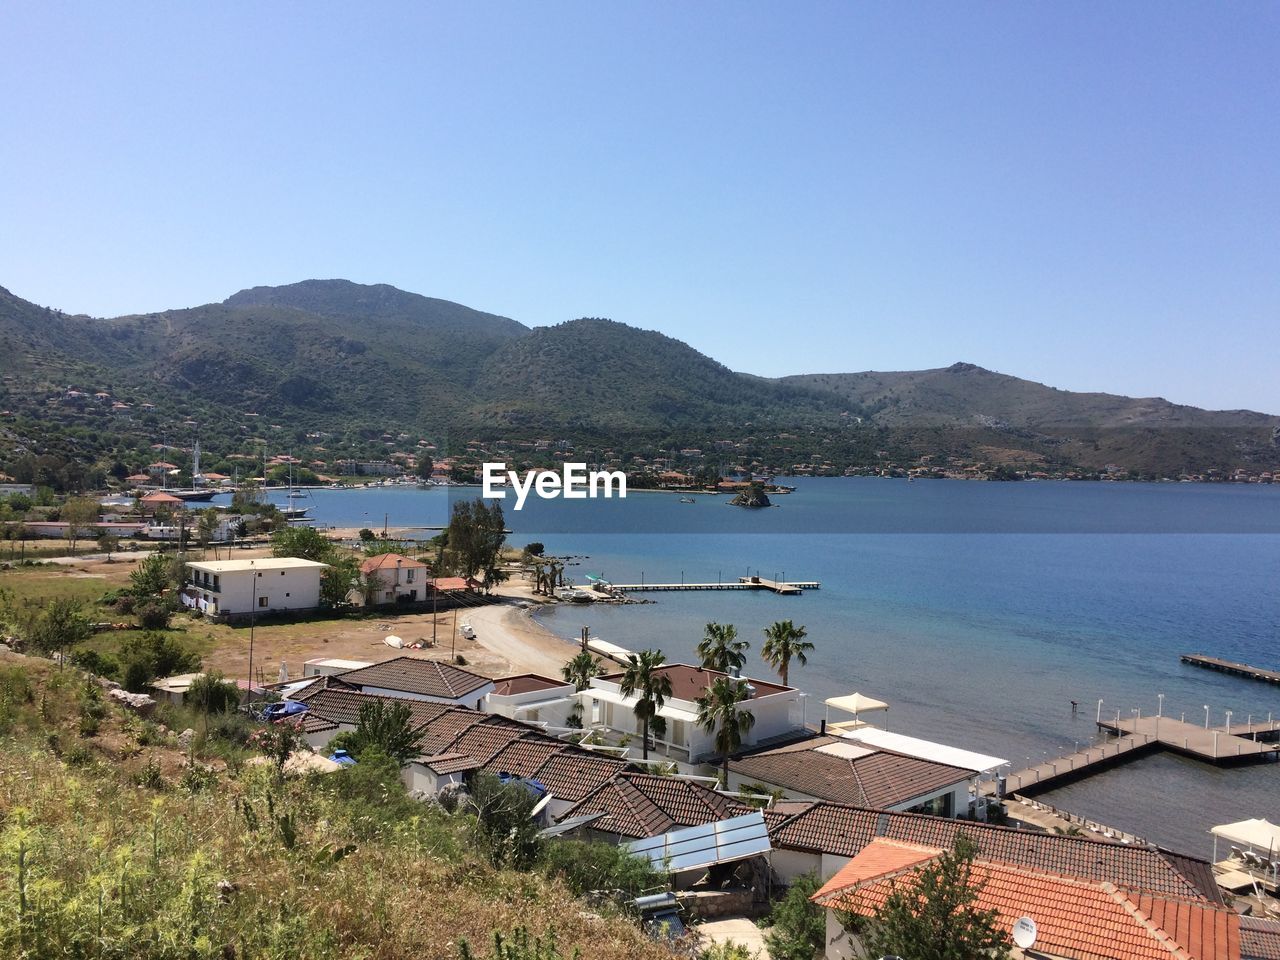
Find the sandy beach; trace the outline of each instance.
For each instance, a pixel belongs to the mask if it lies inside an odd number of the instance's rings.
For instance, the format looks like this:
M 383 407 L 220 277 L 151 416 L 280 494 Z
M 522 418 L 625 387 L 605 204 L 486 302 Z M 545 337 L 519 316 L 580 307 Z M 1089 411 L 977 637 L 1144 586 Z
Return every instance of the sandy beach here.
M 324 657 L 376 662 L 403 655 L 446 660 L 461 654 L 468 668 L 492 677 L 531 672 L 558 677 L 562 666 L 576 652 L 573 644 L 540 626 L 521 603 L 530 601 L 530 586 L 522 580 L 514 578 L 494 592 L 500 602 L 475 608 L 441 611 L 434 616 L 429 612 L 398 613 L 391 609 L 362 617 L 257 626 L 254 638 L 254 675 L 269 682 L 277 679 L 282 660 L 290 677 L 301 675 L 304 661 Z M 248 627 L 220 628 L 218 633 L 227 632 L 205 657 L 206 666 L 215 668 L 232 677 L 249 675 Z M 435 645 L 416 650 L 401 650 L 384 643 L 388 635 L 399 636 L 406 645 L 421 641 Z M 461 635 L 462 624 L 470 624 L 476 635 L 472 640 Z

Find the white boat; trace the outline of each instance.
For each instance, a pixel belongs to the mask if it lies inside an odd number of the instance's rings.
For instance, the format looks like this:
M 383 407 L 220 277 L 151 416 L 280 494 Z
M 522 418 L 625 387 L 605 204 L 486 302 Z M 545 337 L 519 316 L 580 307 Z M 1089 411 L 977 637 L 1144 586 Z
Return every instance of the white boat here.
M 394 635 L 389 635 L 384 638 L 384 643 L 390 647 L 397 649 L 401 649 L 405 646 L 402 638 Z

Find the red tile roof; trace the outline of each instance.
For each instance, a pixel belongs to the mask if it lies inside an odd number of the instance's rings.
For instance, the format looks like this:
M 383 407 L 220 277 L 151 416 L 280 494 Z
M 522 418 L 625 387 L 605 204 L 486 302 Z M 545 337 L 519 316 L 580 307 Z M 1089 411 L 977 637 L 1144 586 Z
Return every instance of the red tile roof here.
M 737 803 L 694 781 L 636 773 L 624 773 L 585 796 L 562 815 L 562 819 L 603 811 L 607 815 L 592 824 L 592 829 L 634 838 L 653 837 L 681 827 L 696 826 L 719 821 L 736 815 L 741 811 Z
M 1031 916 L 1037 924 L 1036 952 L 1082 960 L 1237 960 L 1240 956 L 1239 919 L 1233 912 L 1213 903 L 1177 901 L 1124 891 L 1112 884 L 1046 873 L 979 857 L 971 867 L 970 881 L 977 890 L 976 908 L 995 911 L 1006 929 L 1021 916 Z M 822 905 L 871 916 L 894 891 L 912 892 L 919 869 L 943 850 L 877 838 L 847 864 L 813 898 Z
M 563 680 L 558 680 L 531 673 L 497 679 L 494 680 L 495 687 L 494 694 L 502 696 L 506 696 L 565 686 L 567 682 Z
M 452 752 L 430 756 L 420 756 L 416 758 L 417 762 L 427 767 L 437 774 L 448 774 L 467 771 L 475 769 L 480 765 L 473 758 L 463 754 Z
M 672 697 L 688 701 L 694 701 L 705 694 L 714 681 L 727 675 L 721 672 L 687 664 L 669 664 L 654 672 L 664 676 L 670 681 L 672 689 Z M 768 695 L 790 691 L 794 689 L 767 681 L 742 678 L 756 688 L 757 695 Z M 613 683 L 620 683 L 624 674 L 619 672 L 600 678 Z
M 491 679 L 447 663 L 407 655 L 394 658 L 369 666 L 337 674 L 344 683 L 361 688 L 371 687 L 450 700 L 459 699 L 491 683 Z
M 365 559 L 360 566 L 361 573 L 366 574 L 385 569 L 427 569 L 427 564 L 395 553 L 386 553 Z
M 1087 837 L 1042 833 L 974 822 L 820 802 L 776 825 L 770 820 L 770 834 L 774 847 L 854 857 L 878 836 L 935 848 L 950 848 L 961 831 L 976 843 L 982 856 L 1037 870 L 1096 881 L 1109 881 L 1122 888 L 1146 891 L 1164 896 L 1220 904 L 1224 901 L 1207 862 L 1161 850 L 1106 842 Z
M 1280 922 L 1257 917 L 1241 917 L 1241 956 L 1250 960 L 1280 960 Z
M 475 581 L 460 577 L 443 577 L 431 580 L 430 583 L 436 591 L 441 592 L 463 591 L 471 589 L 475 585 Z
M 763 782 L 815 798 L 868 807 L 883 808 L 898 806 L 926 795 L 968 781 L 973 775 L 971 770 L 893 752 L 860 746 L 842 738 L 823 736 L 742 757 L 730 762 L 730 771 L 746 779 Z

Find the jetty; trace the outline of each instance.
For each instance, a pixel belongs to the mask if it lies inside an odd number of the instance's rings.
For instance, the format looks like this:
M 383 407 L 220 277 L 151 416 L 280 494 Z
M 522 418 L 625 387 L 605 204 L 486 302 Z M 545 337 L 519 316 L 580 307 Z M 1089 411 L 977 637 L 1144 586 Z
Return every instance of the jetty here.
M 1134 759 L 1165 750 L 1218 766 L 1231 766 L 1280 760 L 1280 721 L 1272 719 L 1208 728 L 1162 715 L 1115 720 L 1098 719 L 1097 728 L 1114 737 L 1105 742 L 1010 773 L 1004 779 L 1004 794 L 1033 795 L 1051 790 Z M 984 784 L 983 794 L 995 794 L 997 784 Z
M 1255 667 L 1245 664 L 1199 654 L 1183 654 L 1180 658 L 1181 662 L 1191 665 L 1273 684 L 1280 684 L 1280 671 L 1270 670 Z
M 782 595 L 799 595 L 805 590 L 821 589 L 820 581 L 781 581 L 755 576 L 742 576 L 735 580 L 714 582 L 646 582 L 626 584 L 611 583 L 606 587 L 610 592 L 627 593 L 657 591 L 756 590 L 766 590 Z

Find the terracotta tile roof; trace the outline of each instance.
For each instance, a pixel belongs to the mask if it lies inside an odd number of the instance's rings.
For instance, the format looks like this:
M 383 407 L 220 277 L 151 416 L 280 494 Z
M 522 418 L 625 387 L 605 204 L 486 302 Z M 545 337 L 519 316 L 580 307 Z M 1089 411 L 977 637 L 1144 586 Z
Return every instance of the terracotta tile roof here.
M 551 756 L 571 748 L 563 742 L 549 738 L 525 737 L 509 743 L 489 759 L 485 766 L 489 771 L 498 774 L 506 773 L 514 776 L 530 777 L 545 764 Z
M 429 581 L 433 588 L 439 592 L 462 591 L 470 589 L 475 585 L 475 581 L 460 577 L 441 577 Z
M 372 687 L 451 700 L 460 698 L 491 683 L 490 679 L 447 663 L 405 655 L 339 674 L 342 682 L 361 688 Z
M 477 766 L 481 766 L 488 761 L 500 750 L 527 735 L 529 731 L 525 729 L 514 729 L 505 726 L 480 723 L 472 727 L 456 739 L 451 749 L 455 752 L 465 754 L 478 760 Z
M 1224 901 L 1207 862 L 1160 850 L 1106 842 L 1086 837 L 1041 833 L 994 825 L 914 814 L 880 811 L 822 801 L 776 825 L 767 818 L 774 847 L 854 857 L 878 836 L 935 848 L 951 848 L 958 832 L 963 832 L 976 843 L 982 856 L 1028 868 L 1100 882 L 1109 881 L 1125 889 L 1141 890 L 1164 896 L 1220 904 Z
M 311 692 L 304 700 L 308 707 L 308 711 L 338 723 L 353 725 L 358 723 L 360 706 L 375 701 L 381 701 L 390 705 L 402 705 L 409 708 L 412 723 L 416 727 L 425 725 L 453 708 L 443 704 L 386 697 L 380 697 L 354 690 L 331 687 Z M 474 713 L 479 718 L 484 714 Z
M 972 865 L 971 882 L 978 888 L 977 908 L 996 911 L 1006 929 L 1021 915 L 1034 917 L 1038 930 L 1035 948 L 1038 953 L 1088 960 L 1236 960 L 1240 957 L 1239 918 L 1221 905 L 1170 900 L 1128 893 L 1112 884 L 1056 875 L 980 858 Z M 912 890 L 917 870 L 943 850 L 877 838 L 844 867 L 813 898 L 822 904 L 867 916 L 873 914 L 895 890 Z
M 593 829 L 634 838 L 657 836 L 680 827 L 696 826 L 729 818 L 740 813 L 737 803 L 694 781 L 636 773 L 624 773 L 590 793 L 562 815 L 561 819 L 602 811 L 607 815 L 591 825 Z
M 973 775 L 970 770 L 883 750 L 863 747 L 837 737 L 824 736 L 742 757 L 730 762 L 730 771 L 742 777 L 770 784 L 815 798 L 862 806 L 882 808 L 900 805 L 922 796 L 969 780 Z
M 1234 913 L 1220 909 L 1206 909 L 1203 904 L 1157 897 L 1145 892 L 1127 892 L 1128 902 L 1194 957 L 1215 958 L 1219 956 L 1239 956 L 1240 950 L 1238 918 Z
M 502 696 L 507 696 L 541 690 L 551 689 L 567 685 L 565 680 L 558 680 L 535 674 L 522 674 L 522 675 L 507 677 L 494 680 L 495 687 L 494 694 Z
M 365 559 L 360 566 L 361 573 L 366 574 L 385 569 L 426 569 L 427 565 L 417 560 L 395 553 L 385 553 Z
M 670 664 L 659 669 L 656 673 L 668 677 L 672 687 L 672 697 L 693 702 L 703 695 L 716 679 L 726 676 L 724 673 L 689 664 Z M 748 682 L 757 689 L 757 695 L 769 695 L 789 691 L 794 689 L 770 682 L 752 678 Z M 624 673 L 618 672 L 600 678 L 611 683 L 620 683 Z
M 467 771 L 475 769 L 480 765 L 471 757 L 463 754 L 450 752 L 431 756 L 420 756 L 415 758 L 415 762 L 427 767 L 437 774 L 441 775 Z
M 871 880 L 884 879 L 899 876 L 936 859 L 941 851 L 933 848 L 898 843 L 876 838 L 834 875 L 814 894 L 813 899 L 821 901 L 854 886 Z
M 571 802 L 579 800 L 629 767 L 624 761 L 606 757 L 583 750 L 567 749 L 555 753 L 531 776 L 547 787 L 556 798 Z
M 1280 922 L 1256 917 L 1242 917 L 1240 923 L 1241 955 L 1244 960 L 1280 960 Z
M 337 728 L 338 724 L 335 722 L 317 714 L 307 712 L 302 715 L 301 720 L 301 728 L 304 733 L 310 733 L 323 732 Z
M 440 753 L 450 749 L 460 736 L 472 727 L 484 722 L 485 715 L 465 708 L 453 708 L 444 712 L 426 725 L 427 736 L 422 745 L 423 753 Z

